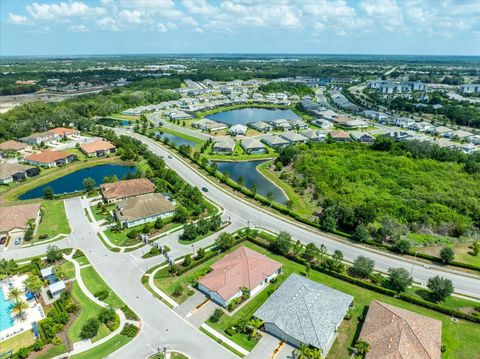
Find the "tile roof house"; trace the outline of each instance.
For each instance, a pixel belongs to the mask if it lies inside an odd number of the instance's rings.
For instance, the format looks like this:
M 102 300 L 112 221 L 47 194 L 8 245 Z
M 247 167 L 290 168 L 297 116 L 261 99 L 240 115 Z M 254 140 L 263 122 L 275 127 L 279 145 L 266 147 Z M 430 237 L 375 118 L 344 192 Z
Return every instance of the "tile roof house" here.
M 264 153 L 268 152 L 264 144 L 259 140 L 255 138 L 246 138 L 248 139 L 243 139 L 241 142 L 241 147 L 249 154 L 254 154 Z
M 293 127 L 291 123 L 288 120 L 284 119 L 276 119 L 278 120 L 271 121 L 271 123 L 275 129 L 280 130 L 291 130 Z
M 62 151 L 57 151 L 45 150 L 38 153 L 35 153 L 25 157 L 25 161 L 30 164 L 35 165 L 47 167 L 53 167 L 62 166 L 75 160 L 76 156 L 70 153 Z
M 287 132 L 281 133 L 280 136 L 281 137 L 290 143 L 304 143 L 308 141 L 308 140 L 306 137 L 299 133 L 293 131 L 289 131 Z
M 13 140 L 11 140 L 0 143 L 0 151 L 9 151 L 7 150 L 23 153 L 31 150 L 30 146 L 24 143 Z
M 128 198 L 142 195 L 155 192 L 155 187 L 153 183 L 149 180 L 145 178 L 140 178 L 138 179 L 122 180 L 117 182 L 111 183 L 105 183 L 100 185 L 102 196 L 106 202 L 111 203 L 124 199 Z
M 353 300 L 352 296 L 318 283 L 296 274 L 292 274 L 287 279 L 260 307 L 253 315 L 264 321 L 265 331 L 298 348 L 302 344 L 310 345 L 321 350 L 324 358 L 334 341 L 337 330 L 348 310 Z
M 261 121 L 256 121 L 258 122 L 249 123 L 249 126 L 254 129 L 261 132 L 267 132 L 272 130 L 273 128 L 273 126 L 265 122 Z
M 25 179 L 27 176 L 31 177 L 39 174 L 38 168 L 31 166 L 15 163 L 0 163 L 0 184 L 6 184 L 11 182 Z
M 241 297 L 242 293 L 241 288 L 247 288 L 250 292 L 251 296 L 253 296 L 267 286 L 270 280 L 278 275 L 281 271 L 282 265 L 275 261 L 255 251 L 244 246 L 240 246 L 238 249 L 226 255 L 211 266 L 212 271 L 207 274 L 198 280 L 198 289 L 220 305 L 226 307 L 230 301 L 236 298 Z
M 172 202 L 168 200 L 160 193 L 150 193 L 126 199 L 118 202 L 115 212 L 116 217 L 125 227 L 129 228 L 154 221 L 159 218 L 165 218 L 173 215 L 175 208 Z
M 301 134 L 308 139 L 306 140 L 313 141 L 323 141 L 326 139 L 326 135 L 325 133 L 321 131 L 311 130 L 307 130 L 303 132 L 301 132 Z
M 0 237 L 17 234 L 23 236 L 23 232 L 27 229 L 27 225 L 30 220 L 35 219 L 39 216 L 40 210 L 40 203 L 33 203 L 31 204 L 24 204 L 4 207 L 0 207 Z
M 348 133 L 343 131 L 331 131 L 329 134 L 331 139 L 335 141 L 342 142 L 347 142 L 351 141 L 351 139 Z
M 371 135 L 367 132 L 356 131 L 352 131 L 351 133 L 350 131 L 350 135 L 355 141 L 363 143 L 368 143 L 370 144 L 375 142 L 375 137 Z
M 62 127 L 59 127 L 52 129 L 48 132 L 50 132 L 58 136 L 59 137 L 69 137 L 77 135 L 79 135 L 79 131 L 75 129 Z
M 245 135 L 247 131 L 247 126 L 239 124 L 238 124 L 231 126 L 228 130 L 228 134 L 235 136 L 238 135 Z
M 441 359 L 441 342 L 442 322 L 416 313 L 374 300 L 371 303 L 361 331 L 359 338 L 368 342 L 371 348 L 365 357 L 366 359 L 395 358 L 428 359 Z
M 225 139 L 220 139 L 215 142 L 212 147 L 212 151 L 215 153 L 232 153 L 234 150 L 235 146 L 235 142 L 233 139 L 229 138 L 223 138 Z
M 288 141 L 276 135 L 266 135 L 261 138 L 261 141 L 271 147 L 284 147 L 288 145 L 289 143 Z
M 56 140 L 57 136 L 53 133 L 49 131 L 45 131 L 47 132 L 36 133 L 32 134 L 32 135 L 21 138 L 20 141 L 27 144 L 32 145 L 40 145 L 42 142 L 45 143 L 51 142 Z
M 116 147 L 110 142 L 105 140 L 97 140 L 95 141 L 81 144 L 80 146 L 80 150 L 88 156 L 90 157 L 94 156 L 95 157 L 102 157 L 106 154 L 113 153 L 116 151 Z

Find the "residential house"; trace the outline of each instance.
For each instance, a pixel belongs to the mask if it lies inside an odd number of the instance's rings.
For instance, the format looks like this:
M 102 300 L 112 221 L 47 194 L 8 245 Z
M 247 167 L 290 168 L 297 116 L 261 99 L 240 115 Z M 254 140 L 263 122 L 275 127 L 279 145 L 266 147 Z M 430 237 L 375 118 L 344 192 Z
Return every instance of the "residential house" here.
M 307 138 L 301 134 L 293 131 L 289 131 L 281 134 L 280 133 L 280 137 L 281 137 L 290 143 L 306 143 L 308 140 L 308 138 Z
M 233 136 L 241 135 L 245 135 L 247 131 L 247 126 L 239 124 L 238 124 L 231 126 L 228 130 L 228 134 L 229 134 Z
M 108 154 L 116 152 L 116 148 L 111 142 L 104 140 L 97 140 L 88 143 L 84 143 L 80 145 L 80 150 L 89 157 L 102 157 Z
M 351 139 L 348 133 L 343 131 L 331 131 L 329 134 L 330 138 L 334 141 L 341 142 L 347 142 L 351 141 Z
M 39 145 L 43 143 L 46 144 L 54 141 L 57 139 L 57 135 L 49 131 L 45 131 L 47 132 L 35 133 L 29 136 L 21 138 L 20 141 L 27 144 L 32 145 Z
M 203 131 L 215 131 L 229 128 L 224 124 L 212 120 L 206 119 L 201 119 L 192 123 L 192 127 L 199 129 Z
M 441 353 L 442 339 L 442 322 L 420 314 L 375 300 L 373 300 L 369 306 L 368 312 L 363 323 L 359 338 L 369 343 L 371 349 L 365 354 L 365 359 L 404 358 L 417 358 L 440 359 L 442 355 Z
M 264 153 L 268 152 L 264 144 L 259 140 L 255 138 L 246 138 L 248 139 L 243 139 L 240 144 L 243 149 L 244 149 L 246 153 L 251 154 L 257 154 Z
M 25 157 L 25 162 L 33 165 L 47 167 L 47 168 L 63 166 L 75 160 L 76 160 L 76 156 L 70 153 L 62 151 L 57 151 L 45 150 L 38 153 L 35 153 Z
M 234 150 L 235 146 L 235 142 L 233 139 L 229 138 L 224 138 L 222 139 L 216 140 L 212 147 L 212 151 L 215 153 L 232 153 Z
M 245 246 L 240 246 L 238 249 L 226 255 L 215 263 L 211 265 L 211 271 L 198 280 L 198 290 L 208 296 L 211 300 L 226 308 L 233 299 L 242 297 L 242 289 L 246 288 L 252 297 L 266 287 L 273 278 L 277 277 L 283 265 Z
M 149 180 L 145 178 L 137 178 L 139 179 L 122 180 L 117 182 L 111 183 L 105 183 L 100 185 L 101 193 L 103 198 L 105 202 L 110 203 L 117 202 L 121 200 L 155 192 L 155 187 L 153 183 Z
M 172 216 L 174 213 L 175 208 L 172 202 L 167 199 L 160 193 L 149 193 L 122 200 L 123 201 L 118 202 L 116 210 L 114 212 L 117 219 L 121 222 L 124 227 L 128 228 L 155 221 L 159 218 L 166 218 Z
M 289 143 L 288 141 L 276 135 L 266 135 L 261 138 L 261 141 L 271 147 L 284 147 L 288 145 Z
M 366 121 L 358 119 L 355 119 L 344 122 L 342 125 L 343 126 L 350 129 L 359 128 L 366 128 L 368 127 L 368 123 Z
M 278 119 L 271 122 L 271 123 L 276 130 L 291 130 L 293 126 L 291 124 L 288 120 L 284 119 Z
M 392 131 L 385 134 L 384 135 L 392 138 L 396 141 L 399 141 L 407 139 L 411 137 L 411 136 L 408 132 L 404 131 Z
M 58 127 L 57 128 L 51 129 L 49 132 L 54 134 L 55 135 L 57 139 L 66 138 L 64 137 L 71 138 L 79 135 L 80 133 L 78 130 L 70 128 Z
M 32 220 L 36 221 L 40 214 L 40 203 L 32 203 L 30 204 L 23 204 L 11 206 L 0 207 L 0 239 L 8 237 L 15 238 L 23 238 L 29 222 Z
M 375 141 L 375 137 L 370 134 L 367 132 L 356 131 L 352 131 L 351 133 L 350 131 L 350 137 L 351 135 L 352 139 L 358 142 L 370 144 L 373 144 Z
M 13 140 L 11 140 L 0 143 L 0 152 L 7 151 L 12 151 L 17 152 L 21 154 L 24 154 L 31 151 L 31 146 L 27 144 Z
M 333 123 L 327 120 L 323 119 L 316 119 L 312 121 L 312 124 L 319 127 L 323 129 L 328 129 L 333 127 Z
M 473 136 L 473 132 L 472 134 L 471 132 L 459 129 L 451 132 L 447 132 L 444 136 L 453 139 L 458 139 L 462 140 L 467 138 Z
M 335 339 L 337 330 L 355 298 L 349 295 L 296 274 L 291 274 L 279 288 L 272 294 L 267 299 L 253 315 L 263 321 L 266 332 L 295 347 L 299 347 L 303 344 L 313 346 L 321 351 L 322 357 L 326 357 L 329 350 Z
M 193 118 L 191 115 L 183 111 L 173 111 L 168 114 L 168 117 L 172 120 L 185 120 Z
M 273 128 L 273 126 L 267 123 L 262 121 L 258 121 L 258 122 L 249 123 L 249 126 L 254 129 L 261 132 L 268 132 L 272 130 Z
M 293 119 L 289 120 L 290 124 L 291 124 L 293 129 L 301 130 L 308 129 L 309 126 L 308 125 L 306 122 L 300 119 Z
M 326 139 L 326 135 L 325 133 L 321 131 L 311 130 L 307 130 L 300 133 L 309 141 L 317 141 L 315 142 L 323 141 Z
M 15 163 L 0 163 L 0 184 L 7 184 L 16 181 L 23 180 L 28 176 L 29 177 L 37 176 L 40 172 L 38 168 L 26 165 Z
M 459 86 L 459 92 L 463 94 L 469 94 L 476 93 L 480 93 L 480 84 L 464 84 Z
M 448 133 L 452 132 L 454 131 L 450 128 L 445 126 L 439 126 L 433 128 L 429 131 L 428 132 L 434 135 L 443 136 L 444 136 Z

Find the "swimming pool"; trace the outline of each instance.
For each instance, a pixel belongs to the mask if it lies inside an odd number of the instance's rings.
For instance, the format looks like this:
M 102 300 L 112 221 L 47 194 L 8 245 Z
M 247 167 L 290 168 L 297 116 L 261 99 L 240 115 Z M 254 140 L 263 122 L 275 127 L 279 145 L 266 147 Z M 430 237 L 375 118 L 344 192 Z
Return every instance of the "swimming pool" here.
M 14 322 L 13 323 L 13 319 L 10 314 L 10 310 L 12 306 L 12 303 L 6 298 L 4 293 L 3 288 L 0 287 L 0 319 L 1 317 L 0 324 L 0 331 L 6 330 L 7 329 L 13 326 Z

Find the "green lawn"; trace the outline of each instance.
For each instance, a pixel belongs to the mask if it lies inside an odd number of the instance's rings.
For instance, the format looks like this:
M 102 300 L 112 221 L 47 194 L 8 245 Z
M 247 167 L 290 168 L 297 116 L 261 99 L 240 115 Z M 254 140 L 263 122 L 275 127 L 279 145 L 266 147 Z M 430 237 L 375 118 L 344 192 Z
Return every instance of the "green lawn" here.
M 35 342 L 35 338 L 32 331 L 29 330 L 2 341 L 0 346 L 1 348 L 0 353 L 9 352 L 7 351 L 13 350 L 14 352 L 23 347 L 27 347 L 31 345 Z
M 119 232 L 115 232 L 110 229 L 105 230 L 104 233 L 109 239 L 111 243 L 116 245 L 119 246 L 131 246 L 138 245 L 142 243 L 139 239 L 132 239 L 127 237 L 127 233 L 131 230 L 135 228 L 134 226 L 133 228 L 125 229 Z
M 279 155 L 271 148 L 267 147 L 267 153 L 263 154 L 247 154 L 244 150 L 239 143 L 236 143 L 233 154 L 227 154 L 229 155 L 213 153 L 212 148 L 213 144 L 208 147 L 205 153 L 207 158 L 211 159 L 220 160 L 230 160 L 235 161 L 250 160 L 269 159 L 277 157 Z
M 98 305 L 90 300 L 82 291 L 77 283 L 73 281 L 72 291 L 72 295 L 76 302 L 81 306 L 81 310 L 79 316 L 75 320 L 68 330 L 68 334 L 70 338 L 74 343 L 81 340 L 80 335 L 81 328 L 88 319 L 98 316 L 102 308 Z M 100 339 L 106 336 L 110 333 L 109 329 L 103 324 L 101 324 L 97 335 L 91 341 L 95 341 Z
M 75 355 L 70 357 L 72 359 L 83 359 L 102 358 L 106 357 L 126 344 L 133 339 L 119 334 L 115 336 L 106 342 L 98 346 L 80 354 Z
M 480 254 L 474 257 L 473 252 L 472 243 L 458 243 L 450 246 L 454 249 L 455 256 L 454 260 L 458 262 L 468 263 L 469 264 L 475 265 L 480 267 Z M 444 245 L 440 246 L 420 247 L 414 249 L 420 252 L 435 256 L 440 257 L 440 251 L 446 246 Z
M 173 359 L 189 359 L 188 357 L 180 353 L 176 352 L 170 352 L 170 358 Z M 165 357 L 163 353 L 159 353 L 161 354 L 156 354 L 150 357 L 149 359 L 164 359 Z
M 108 213 L 104 213 L 101 212 L 101 208 L 98 208 L 96 205 L 91 207 L 91 210 L 94 217 L 96 221 L 101 222 L 106 220 L 109 215 L 109 212 L 113 210 L 114 209 L 116 205 L 115 204 L 111 204 L 105 207 Z
M 200 146 L 198 145 L 204 145 L 202 144 L 206 141 L 202 139 L 201 138 L 190 135 L 171 129 L 171 128 L 162 127 L 157 129 L 156 130 L 156 131 L 160 131 L 162 132 L 171 134 L 182 138 L 193 142 L 196 142 L 197 144 L 195 148 Z
M 104 302 L 116 308 L 121 308 L 124 304 L 123 302 L 116 294 L 105 282 L 101 277 L 95 270 L 92 266 L 85 268 L 81 269 L 81 275 L 84 282 L 89 291 L 93 294 L 101 290 L 106 290 L 109 292 L 109 296 L 104 300 Z
M 300 195 L 286 182 L 281 180 L 276 173 L 269 169 L 271 162 L 267 162 L 260 164 L 257 168 L 259 172 L 274 183 L 284 191 L 289 199 L 293 202 L 293 210 L 302 216 L 302 217 L 309 218 L 311 217 L 315 210 L 315 205 L 306 201 L 305 198 Z
M 371 291 L 337 279 L 316 271 L 311 271 L 309 277 L 311 279 L 351 295 L 355 297 L 355 306 L 353 311 L 353 315 L 351 320 L 343 322 L 339 329 L 339 334 L 327 358 L 349 358 L 348 347 L 352 345 L 355 334 L 358 328 L 359 322 L 358 318 L 363 312 L 365 308 L 374 299 L 410 310 L 442 321 L 442 342 L 447 346 L 447 351 L 443 354 L 442 358 L 467 359 L 471 359 L 476 357 L 480 351 L 480 345 L 478 341 L 480 334 L 480 325 L 465 320 L 461 320 L 457 323 L 452 322 L 449 316 L 387 296 Z M 265 249 L 250 243 L 246 242 L 245 245 L 278 261 L 284 265 L 283 270 L 286 277 L 291 273 L 304 273 L 304 268 L 303 266 L 271 253 Z
M 60 266 L 64 272 L 68 280 L 69 279 L 75 278 L 75 269 L 74 264 L 68 261 L 63 262 Z
M 59 234 L 70 234 L 71 231 L 66 214 L 63 200 L 51 200 L 42 202 L 42 207 L 44 208 L 44 212 L 41 221 L 38 226 L 37 233 L 37 237 L 43 234 L 47 234 L 48 238 L 52 238 Z
M 68 350 L 66 349 L 68 349 L 66 345 L 62 343 L 53 347 L 47 351 L 43 354 L 36 356 L 35 355 L 35 359 L 49 359 L 64 353 Z

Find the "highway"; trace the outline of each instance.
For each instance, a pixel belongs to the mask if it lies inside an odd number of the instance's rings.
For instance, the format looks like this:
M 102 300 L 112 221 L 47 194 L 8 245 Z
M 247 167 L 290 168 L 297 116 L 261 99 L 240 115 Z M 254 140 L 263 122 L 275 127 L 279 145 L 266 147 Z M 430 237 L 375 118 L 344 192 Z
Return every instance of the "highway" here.
M 319 231 L 299 224 L 268 212 L 237 197 L 214 184 L 214 180 L 200 174 L 181 159 L 162 146 L 146 137 L 123 130 L 117 129 L 117 133 L 131 136 L 140 140 L 147 145 L 152 152 L 163 157 L 169 167 L 173 169 L 190 184 L 200 188 L 207 187 L 209 191 L 204 195 L 209 199 L 222 206 L 225 210 L 225 214 L 247 225 L 252 224 L 274 232 L 285 231 L 291 234 L 295 240 L 299 240 L 305 243 L 313 242 L 318 245 L 324 244 L 328 250 L 332 252 L 337 249 L 342 251 L 346 260 L 352 261 L 359 255 L 367 256 L 375 261 L 376 269 L 385 272 L 392 267 L 402 267 L 412 272 L 415 281 L 424 285 L 431 276 L 439 275 L 451 279 L 454 284 L 456 293 L 473 297 L 480 298 L 480 277 L 443 269 L 439 267 L 431 265 L 430 268 L 425 268 L 422 263 L 417 263 L 411 267 L 413 263 L 393 254 L 382 252 L 363 246 L 344 241 L 334 239 Z

